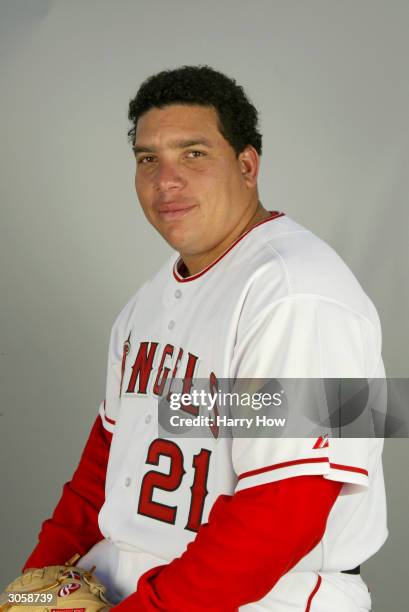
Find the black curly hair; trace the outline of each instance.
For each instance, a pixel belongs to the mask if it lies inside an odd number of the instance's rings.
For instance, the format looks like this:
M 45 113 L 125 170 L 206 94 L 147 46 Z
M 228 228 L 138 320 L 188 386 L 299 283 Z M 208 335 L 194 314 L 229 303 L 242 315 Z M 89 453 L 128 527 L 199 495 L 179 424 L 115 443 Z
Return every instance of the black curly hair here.
M 262 150 L 262 137 L 258 130 L 258 113 L 255 107 L 251 104 L 242 87 L 234 80 L 206 65 L 191 66 L 186 65 L 175 69 L 162 71 L 146 79 L 141 85 L 136 95 L 129 103 L 128 119 L 133 123 L 133 127 L 128 131 L 128 139 L 134 145 L 137 122 L 141 115 L 153 108 L 162 108 L 168 105 L 176 104 L 210 106 L 216 110 L 219 120 L 219 131 L 235 150 L 237 156 L 248 145 L 252 145 L 261 156 Z

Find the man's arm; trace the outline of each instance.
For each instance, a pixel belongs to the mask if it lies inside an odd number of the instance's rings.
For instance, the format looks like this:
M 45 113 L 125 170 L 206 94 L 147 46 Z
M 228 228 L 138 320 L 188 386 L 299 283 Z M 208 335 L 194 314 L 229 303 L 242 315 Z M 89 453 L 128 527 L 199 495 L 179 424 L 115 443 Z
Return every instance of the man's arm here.
M 23 571 L 27 568 L 40 568 L 51 565 L 63 564 L 76 553 L 83 555 L 97 542 L 103 537 L 98 526 L 98 514 L 105 498 L 105 480 L 110 446 L 112 435 L 103 426 L 100 415 L 98 416 L 92 428 L 78 466 L 71 480 L 64 485 L 62 495 L 53 513 L 52 517 L 44 522 L 39 537 L 39 542 L 25 563 Z
M 343 484 L 317 476 L 300 476 L 249 488 L 238 492 L 232 496 L 220 495 L 210 513 L 208 522 L 201 527 L 196 538 L 182 555 L 168 564 L 154 568 L 144 574 L 138 581 L 137 591 L 114 608 L 119 612 L 135 611 L 198 612 L 209 611 L 232 612 L 247 603 L 261 599 L 271 590 L 279 579 L 316 546 L 323 536 L 328 516 Z

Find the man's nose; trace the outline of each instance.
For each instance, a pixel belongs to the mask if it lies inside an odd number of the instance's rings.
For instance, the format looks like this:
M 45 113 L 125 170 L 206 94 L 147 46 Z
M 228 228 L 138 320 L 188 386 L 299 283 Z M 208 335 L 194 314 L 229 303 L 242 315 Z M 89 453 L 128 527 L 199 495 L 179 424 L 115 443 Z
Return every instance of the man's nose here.
M 163 161 L 158 163 L 154 177 L 154 183 L 156 188 L 160 191 L 164 191 L 181 188 L 185 185 L 185 180 L 181 174 L 177 164 Z

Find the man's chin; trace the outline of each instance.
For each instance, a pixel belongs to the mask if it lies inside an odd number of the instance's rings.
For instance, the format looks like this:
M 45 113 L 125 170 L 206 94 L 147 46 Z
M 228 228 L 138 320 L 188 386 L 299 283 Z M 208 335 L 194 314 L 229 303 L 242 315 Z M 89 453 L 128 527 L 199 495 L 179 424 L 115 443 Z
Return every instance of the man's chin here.
M 197 250 L 197 239 L 185 228 L 175 226 L 171 228 L 170 227 L 165 230 L 160 231 L 161 235 L 172 248 L 180 252 L 188 252 Z
M 198 249 L 194 247 L 190 241 L 181 239 L 177 239 L 174 237 L 171 239 L 167 239 L 168 244 L 175 250 L 178 251 L 181 256 L 185 255 L 190 256 L 195 255 Z

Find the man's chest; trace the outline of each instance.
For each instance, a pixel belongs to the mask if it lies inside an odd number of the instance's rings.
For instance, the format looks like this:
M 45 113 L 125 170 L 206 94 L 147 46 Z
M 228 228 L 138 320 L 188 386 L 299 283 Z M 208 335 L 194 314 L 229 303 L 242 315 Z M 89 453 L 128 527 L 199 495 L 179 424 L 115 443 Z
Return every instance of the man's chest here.
M 194 290 L 182 286 L 166 288 L 162 291 L 152 291 L 135 307 L 122 340 L 124 345 L 118 352 L 122 354 L 120 366 L 121 386 L 121 397 L 126 398 L 148 396 L 156 400 L 177 381 L 182 384 L 183 391 L 187 393 L 194 379 L 225 378 L 229 376 L 229 367 L 234 347 L 237 323 L 237 308 L 238 296 L 229 294 L 224 291 L 217 291 L 211 286 Z

